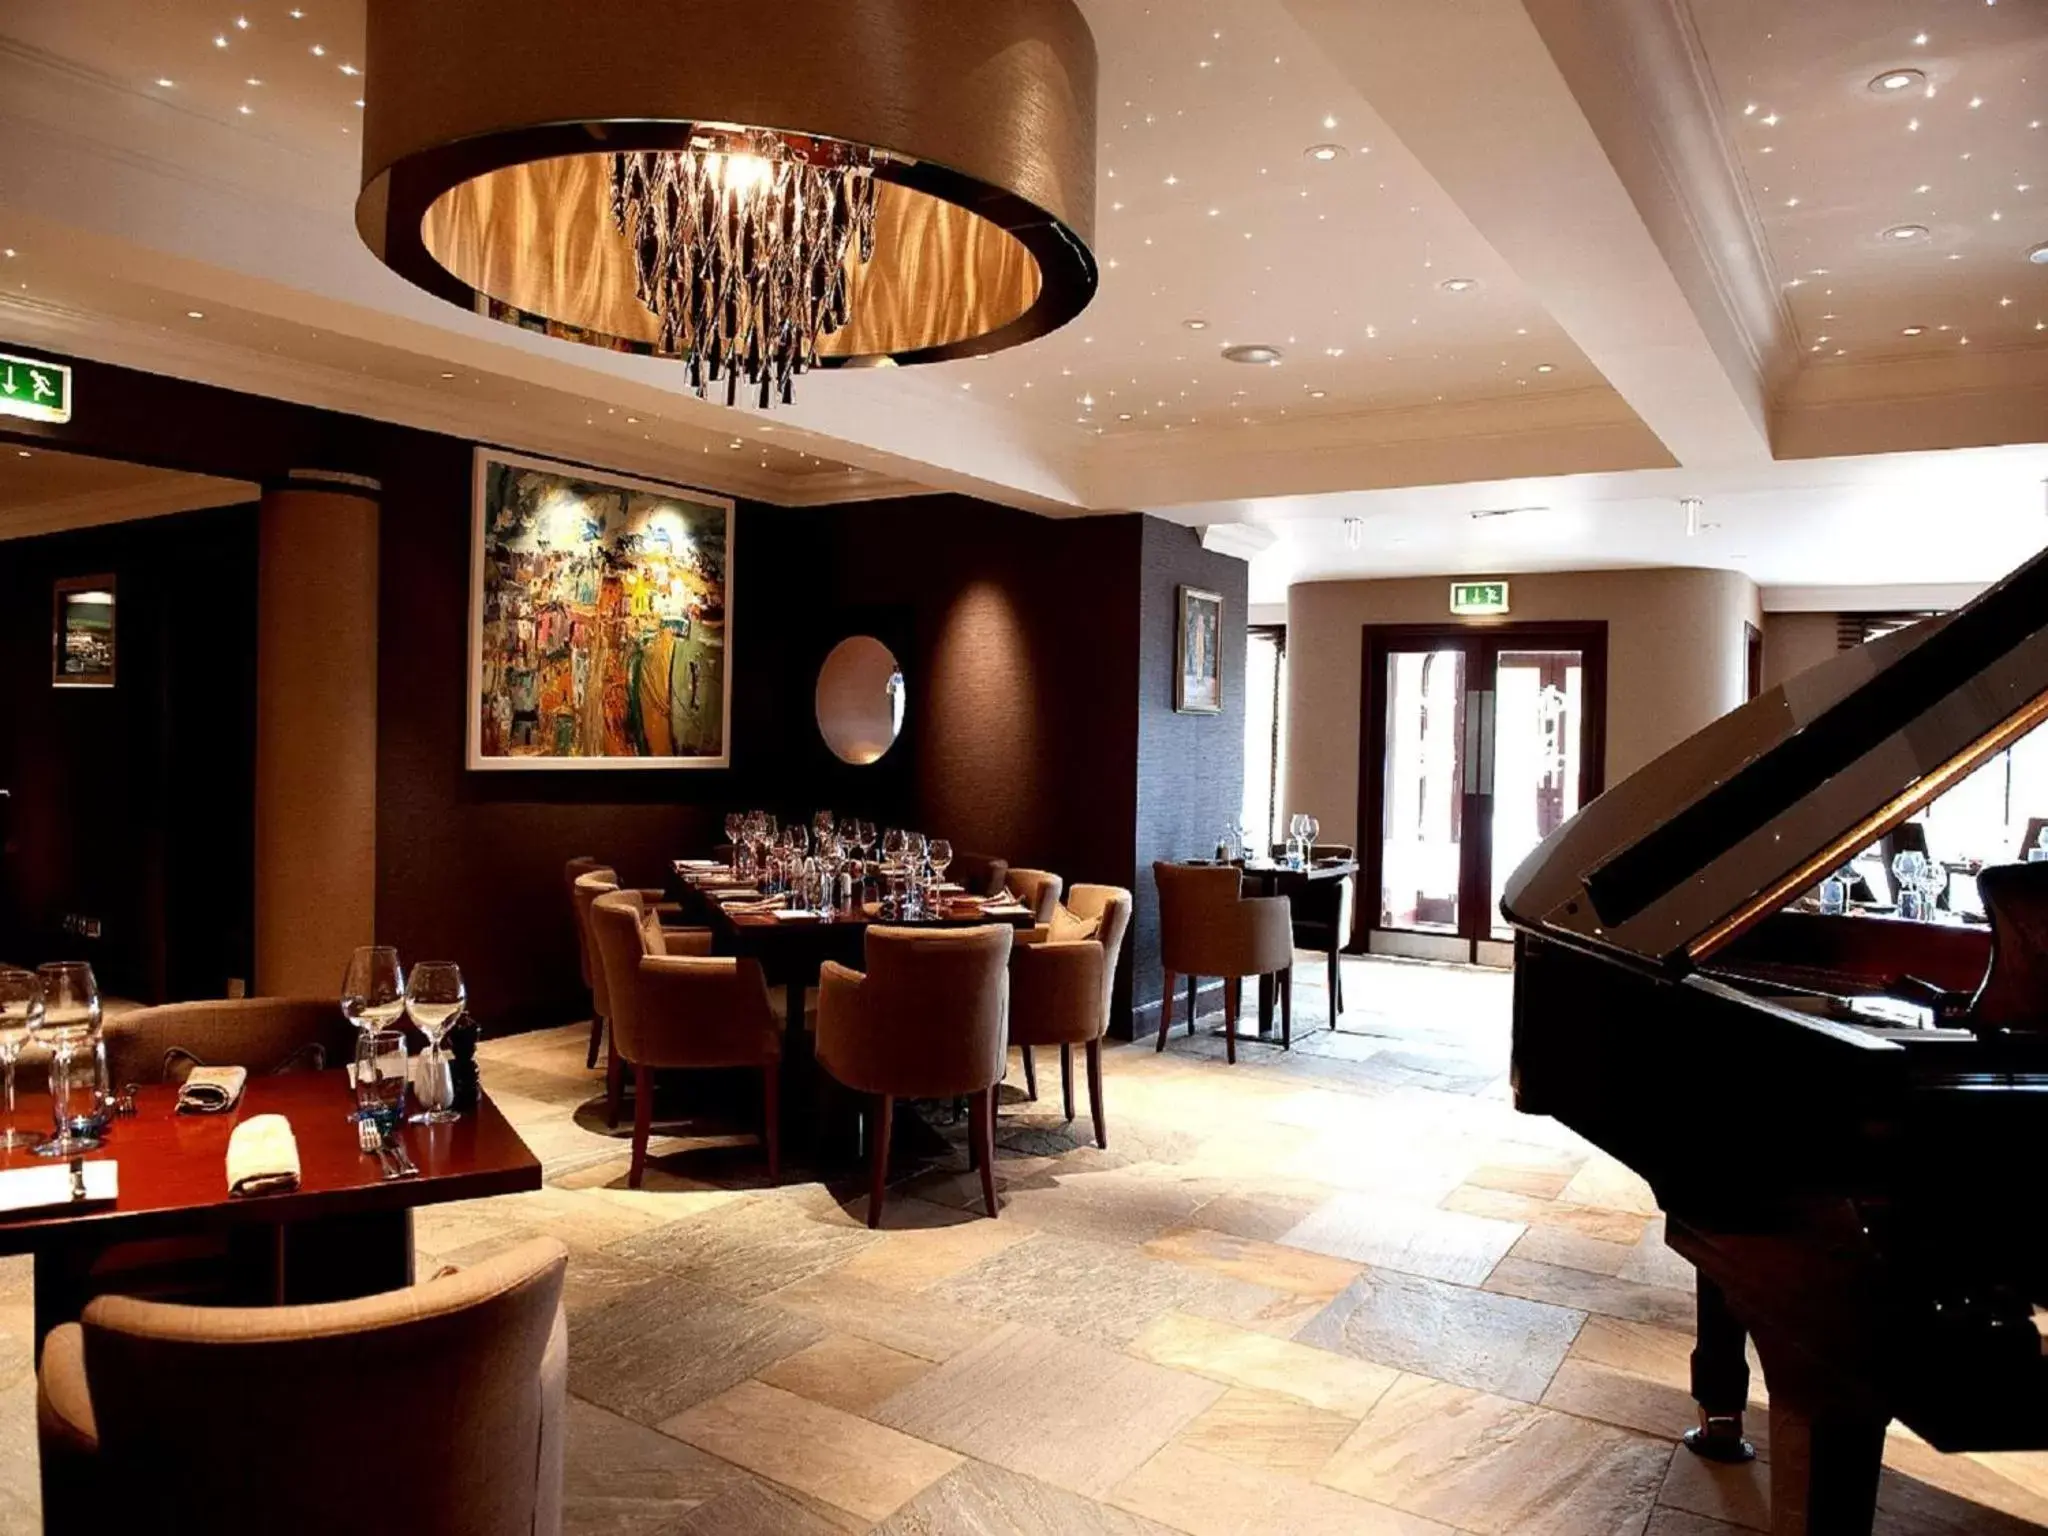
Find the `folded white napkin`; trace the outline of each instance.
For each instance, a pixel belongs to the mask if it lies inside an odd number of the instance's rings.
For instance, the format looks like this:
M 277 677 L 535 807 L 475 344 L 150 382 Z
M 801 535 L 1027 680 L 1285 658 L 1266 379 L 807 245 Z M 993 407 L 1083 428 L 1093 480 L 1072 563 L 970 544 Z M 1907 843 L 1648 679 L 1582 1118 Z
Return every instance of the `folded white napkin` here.
M 288 1120 L 282 1114 L 257 1115 L 236 1125 L 230 1137 L 225 1164 L 230 1196 L 249 1196 L 296 1191 L 300 1180 L 300 1162 L 294 1135 Z
M 220 1113 L 232 1109 L 239 1100 L 246 1083 L 247 1070 L 239 1066 L 218 1067 L 201 1066 L 193 1068 L 180 1088 L 176 1108 L 179 1113 L 201 1114 Z

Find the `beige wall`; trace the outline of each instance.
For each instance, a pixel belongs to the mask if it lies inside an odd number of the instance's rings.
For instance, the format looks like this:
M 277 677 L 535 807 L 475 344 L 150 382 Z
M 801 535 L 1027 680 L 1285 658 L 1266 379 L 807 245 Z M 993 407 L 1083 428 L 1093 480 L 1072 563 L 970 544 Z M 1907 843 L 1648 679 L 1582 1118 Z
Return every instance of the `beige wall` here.
M 1763 623 L 1764 649 L 1763 684 L 1768 690 L 1838 653 L 1838 615 L 1831 612 L 1776 612 L 1765 615 Z
M 254 925 L 256 990 L 260 996 L 334 996 L 352 948 L 372 942 L 375 916 L 377 708 L 378 504 L 365 496 L 290 489 L 265 493 L 260 507 Z
M 1689 569 L 1519 575 L 1511 577 L 1512 619 L 1524 621 L 1606 621 L 1608 628 L 1607 781 L 1610 785 L 1742 701 L 1745 664 L 1744 622 L 1760 623 L 1757 588 L 1740 573 Z M 1288 760 L 1283 766 L 1284 812 L 1300 810 L 1316 815 L 1325 841 L 1355 842 L 1361 742 L 1362 629 L 1369 624 L 1447 624 L 1450 576 L 1378 581 L 1304 583 L 1290 589 L 1288 607 Z

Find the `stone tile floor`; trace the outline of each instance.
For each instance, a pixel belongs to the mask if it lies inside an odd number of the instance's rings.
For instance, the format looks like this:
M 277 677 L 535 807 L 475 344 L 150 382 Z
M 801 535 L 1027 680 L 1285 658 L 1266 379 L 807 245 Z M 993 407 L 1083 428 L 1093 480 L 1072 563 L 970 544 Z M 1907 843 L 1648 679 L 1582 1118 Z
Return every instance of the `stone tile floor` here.
M 1319 966 L 1302 965 L 1294 1053 L 1248 1043 L 1230 1068 L 1215 1030 L 1107 1054 L 1108 1150 L 1059 1115 L 1056 1062 L 1040 1061 L 1041 1101 L 1025 1102 L 1013 1070 L 998 1133 L 1002 1219 L 987 1221 L 950 1116 L 930 1115 L 925 1157 L 898 1170 L 883 1232 L 865 1229 L 862 1174 L 766 1188 L 757 1149 L 739 1137 L 658 1138 L 645 1191 L 625 1189 L 625 1142 L 604 1129 L 580 1026 L 486 1044 L 486 1083 L 547 1165 L 543 1192 L 423 1211 L 417 1230 L 423 1270 L 548 1232 L 570 1246 L 571 1388 L 567 1529 L 582 1536 L 788 1536 L 847 1531 L 897 1536 L 1377 1536 L 1732 1536 L 1769 1525 L 1764 1466 L 1717 1468 L 1675 1447 L 1688 1424 L 1689 1272 L 1662 1247 L 1656 1206 L 1639 1180 L 1553 1123 L 1516 1115 L 1506 1093 L 1508 977 L 1411 963 L 1351 960 L 1342 1030 L 1329 1032 Z M 1878 1528 L 1886 1536 L 1999 1536 L 2048 1522 L 2048 1455 L 1945 1457 L 1894 1430 Z M 37 1529 L 27 1268 L 6 1260 L 0 1279 L 0 1534 Z

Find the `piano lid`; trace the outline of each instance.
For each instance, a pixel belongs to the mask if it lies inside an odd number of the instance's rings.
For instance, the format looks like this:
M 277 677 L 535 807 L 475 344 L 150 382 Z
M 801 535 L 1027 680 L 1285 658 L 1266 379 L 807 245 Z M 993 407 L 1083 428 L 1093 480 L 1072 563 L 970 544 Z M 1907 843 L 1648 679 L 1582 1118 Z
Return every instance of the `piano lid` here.
M 1517 926 L 1579 937 L 1675 972 L 1685 972 L 1824 877 L 2048 716 L 2048 555 L 2043 553 L 1963 608 L 1842 653 L 1734 710 L 1594 800 L 1536 849 L 1507 882 L 1502 910 Z

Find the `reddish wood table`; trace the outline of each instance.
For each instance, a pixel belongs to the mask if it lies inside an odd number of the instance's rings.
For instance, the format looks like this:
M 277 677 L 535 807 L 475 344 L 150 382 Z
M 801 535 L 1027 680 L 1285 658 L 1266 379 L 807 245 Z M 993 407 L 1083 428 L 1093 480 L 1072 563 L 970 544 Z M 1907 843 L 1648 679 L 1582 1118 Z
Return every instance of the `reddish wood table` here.
M 419 1206 L 541 1188 L 542 1166 L 487 1096 L 459 1121 L 437 1126 L 404 1125 L 399 1139 L 421 1171 L 418 1179 L 382 1180 L 378 1159 L 361 1151 L 349 1116 L 355 1105 L 345 1070 L 251 1078 L 234 1113 L 208 1116 L 175 1114 L 175 1087 L 147 1086 L 137 1091 L 137 1114 L 116 1119 L 103 1147 L 85 1158 L 119 1164 L 119 1199 L 107 1205 L 0 1214 L 0 1253 L 35 1253 L 37 1337 L 76 1314 L 93 1293 L 121 1290 L 121 1253 L 192 1261 L 223 1284 L 213 1292 L 240 1301 L 327 1301 L 396 1288 L 413 1280 L 411 1211 Z M 230 1198 L 225 1173 L 228 1138 L 238 1120 L 265 1113 L 283 1114 L 292 1124 L 301 1163 L 301 1187 L 291 1194 Z M 20 1124 L 48 1124 L 48 1098 L 23 1095 Z M 0 1168 L 49 1164 L 23 1149 L 0 1152 Z

